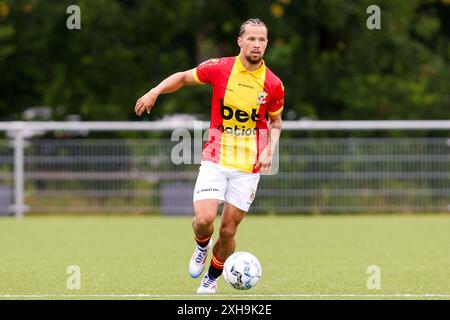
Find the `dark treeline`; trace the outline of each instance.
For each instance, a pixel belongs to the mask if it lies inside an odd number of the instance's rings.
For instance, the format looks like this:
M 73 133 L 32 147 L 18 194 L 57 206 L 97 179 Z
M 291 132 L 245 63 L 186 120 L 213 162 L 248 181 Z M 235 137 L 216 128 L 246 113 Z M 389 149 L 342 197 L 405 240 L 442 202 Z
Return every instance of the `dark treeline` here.
M 260 17 L 269 27 L 269 46 L 265 58 L 267 64 L 283 80 L 286 90 L 286 105 L 283 118 L 292 120 L 301 118 L 345 120 L 364 119 L 450 119 L 450 1 L 446 0 L 269 0 L 148 0 L 98 0 L 60 1 L 40 0 L 14 1 L 0 0 L 0 120 L 23 120 L 23 112 L 31 107 L 50 106 L 53 120 L 62 120 L 72 114 L 80 115 L 82 120 L 138 120 L 133 110 L 136 99 L 171 73 L 192 68 L 207 58 L 238 54 L 236 39 L 240 23 L 251 17 Z M 167 114 L 182 113 L 197 114 L 207 119 L 209 112 L 210 88 L 203 86 L 181 90 L 175 94 L 161 96 L 151 117 L 146 115 L 142 120 L 157 119 Z M 381 30 L 370 30 L 366 27 L 367 7 L 376 3 L 381 9 Z M 70 30 L 65 26 L 70 14 L 66 13 L 67 6 L 74 4 L 81 8 L 81 30 Z

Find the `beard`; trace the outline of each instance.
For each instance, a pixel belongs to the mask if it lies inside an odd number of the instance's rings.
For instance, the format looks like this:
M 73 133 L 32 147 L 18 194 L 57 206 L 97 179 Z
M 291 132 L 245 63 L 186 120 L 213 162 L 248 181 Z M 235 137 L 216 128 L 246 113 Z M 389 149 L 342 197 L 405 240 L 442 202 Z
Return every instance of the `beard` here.
M 245 57 L 248 63 L 249 62 L 251 64 L 255 65 L 260 63 L 262 59 L 262 55 L 259 55 L 257 58 L 253 58 L 251 54 L 250 55 L 246 55 Z

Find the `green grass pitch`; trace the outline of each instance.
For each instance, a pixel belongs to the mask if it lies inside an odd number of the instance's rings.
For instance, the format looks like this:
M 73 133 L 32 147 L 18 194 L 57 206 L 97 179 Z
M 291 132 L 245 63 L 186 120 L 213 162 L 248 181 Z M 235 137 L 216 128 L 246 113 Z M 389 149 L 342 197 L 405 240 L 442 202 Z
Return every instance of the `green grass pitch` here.
M 201 279 L 190 279 L 187 268 L 194 246 L 191 218 L 187 217 L 26 217 L 21 220 L 10 218 L 0 218 L 0 299 L 36 298 L 41 299 L 133 299 L 137 298 L 154 299 L 382 299 L 450 299 L 450 215 L 442 215 L 300 216 L 254 216 L 250 215 L 243 220 L 238 232 L 236 251 L 249 251 L 258 257 L 262 265 L 262 278 L 257 286 L 247 291 L 233 290 L 221 277 L 217 295 L 213 297 L 197 297 L 195 293 Z M 377 265 L 381 272 L 381 289 L 367 289 L 367 267 Z M 81 289 L 68 289 L 66 283 L 70 275 L 66 271 L 69 265 L 80 266 Z M 218 215 L 215 226 L 217 231 L 220 218 Z

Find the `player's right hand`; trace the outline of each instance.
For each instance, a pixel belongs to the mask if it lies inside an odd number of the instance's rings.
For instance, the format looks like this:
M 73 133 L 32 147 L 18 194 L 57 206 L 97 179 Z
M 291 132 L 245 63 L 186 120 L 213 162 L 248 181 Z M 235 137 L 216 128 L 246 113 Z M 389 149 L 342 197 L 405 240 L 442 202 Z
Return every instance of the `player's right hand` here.
M 141 116 L 144 111 L 145 111 L 150 114 L 150 111 L 153 107 L 155 103 L 158 96 L 158 94 L 152 89 L 147 93 L 137 100 L 135 107 L 135 111 L 136 115 Z

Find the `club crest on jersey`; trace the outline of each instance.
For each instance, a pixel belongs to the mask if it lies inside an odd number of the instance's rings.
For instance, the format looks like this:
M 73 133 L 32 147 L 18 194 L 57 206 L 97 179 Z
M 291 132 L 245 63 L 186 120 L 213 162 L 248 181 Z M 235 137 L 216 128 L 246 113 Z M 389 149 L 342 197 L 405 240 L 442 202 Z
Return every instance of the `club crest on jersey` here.
M 258 105 L 265 104 L 266 102 L 267 92 L 263 91 L 258 93 L 257 103 Z

